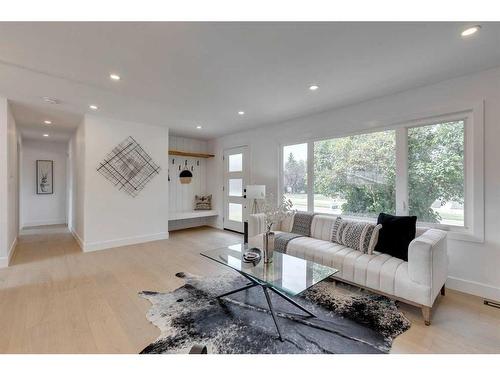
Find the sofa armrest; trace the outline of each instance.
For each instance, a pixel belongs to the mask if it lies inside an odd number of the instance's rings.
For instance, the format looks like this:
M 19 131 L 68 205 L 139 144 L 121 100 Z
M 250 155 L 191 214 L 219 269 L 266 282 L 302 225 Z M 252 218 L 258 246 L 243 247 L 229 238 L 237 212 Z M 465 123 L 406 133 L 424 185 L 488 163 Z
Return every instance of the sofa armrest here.
M 447 232 L 436 229 L 429 229 L 421 235 L 417 237 L 410 243 L 408 251 L 408 272 L 410 279 L 417 283 L 430 287 L 432 292 L 432 298 L 434 298 L 446 281 L 448 270 L 447 241 Z
M 250 214 L 248 220 L 248 236 L 251 237 L 257 236 L 259 234 L 264 233 L 266 232 L 265 221 L 265 215 L 261 213 L 259 214 Z

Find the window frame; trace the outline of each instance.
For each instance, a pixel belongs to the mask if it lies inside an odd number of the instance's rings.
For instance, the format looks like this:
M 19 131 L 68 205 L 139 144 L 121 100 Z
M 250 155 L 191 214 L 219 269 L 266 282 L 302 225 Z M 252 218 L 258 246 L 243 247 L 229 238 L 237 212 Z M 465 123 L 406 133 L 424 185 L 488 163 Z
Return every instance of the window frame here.
M 278 191 L 283 192 L 284 178 L 283 147 L 299 144 L 307 144 L 308 153 L 307 166 L 307 204 L 308 212 L 314 212 L 314 142 L 325 140 L 392 130 L 395 131 L 396 175 L 395 183 L 396 195 L 396 215 L 408 215 L 409 210 L 408 203 L 408 129 L 417 127 L 433 125 L 446 122 L 464 121 L 464 226 L 460 226 L 436 223 L 418 222 L 416 226 L 441 229 L 447 231 L 449 239 L 477 242 L 484 242 L 484 100 L 469 106 L 464 106 L 434 111 L 414 119 L 401 120 L 390 125 L 359 130 L 352 132 L 342 132 L 325 136 L 299 140 L 295 139 L 280 144 L 279 163 L 279 176 Z M 374 219 L 356 216 L 344 216 L 354 220 L 374 221 Z M 335 215 L 326 213 L 320 213 L 324 215 Z

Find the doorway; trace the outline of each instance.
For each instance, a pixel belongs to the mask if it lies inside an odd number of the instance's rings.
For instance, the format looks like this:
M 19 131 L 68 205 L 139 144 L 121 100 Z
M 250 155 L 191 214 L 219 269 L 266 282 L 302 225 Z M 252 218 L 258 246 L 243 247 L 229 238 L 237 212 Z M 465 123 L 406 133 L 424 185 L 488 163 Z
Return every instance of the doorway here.
M 242 146 L 225 150 L 223 159 L 224 163 L 224 183 L 223 187 L 224 193 L 224 210 L 223 225 L 225 229 L 243 233 L 244 229 L 244 223 L 247 213 L 245 192 L 248 181 L 248 146 Z

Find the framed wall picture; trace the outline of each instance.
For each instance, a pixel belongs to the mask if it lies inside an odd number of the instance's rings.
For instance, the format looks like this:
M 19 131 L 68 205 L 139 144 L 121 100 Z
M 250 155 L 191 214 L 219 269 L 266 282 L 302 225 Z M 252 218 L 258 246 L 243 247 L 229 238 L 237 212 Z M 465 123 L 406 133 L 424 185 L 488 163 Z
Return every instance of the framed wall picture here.
M 53 194 L 53 160 L 36 160 L 36 194 Z

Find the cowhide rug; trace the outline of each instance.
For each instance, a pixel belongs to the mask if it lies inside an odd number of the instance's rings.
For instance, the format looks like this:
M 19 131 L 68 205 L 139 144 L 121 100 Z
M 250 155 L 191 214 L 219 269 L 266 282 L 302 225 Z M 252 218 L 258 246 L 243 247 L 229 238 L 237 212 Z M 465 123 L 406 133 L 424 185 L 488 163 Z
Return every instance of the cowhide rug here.
M 269 291 L 278 319 L 284 342 L 279 339 L 261 287 L 256 287 L 216 300 L 216 296 L 246 284 L 247 280 L 238 275 L 227 274 L 211 278 L 204 278 L 180 272 L 176 276 L 184 279 L 185 285 L 169 293 L 144 291 L 139 294 L 153 304 L 146 317 L 160 329 L 161 333 L 157 340 L 146 347 L 141 353 L 187 353 L 194 344 L 207 346 L 209 353 L 353 353 L 389 353 L 393 339 L 410 327 L 410 322 L 398 310 L 394 301 L 384 297 L 326 280 L 318 284 L 293 299 L 315 314 L 318 318 L 307 318 L 295 307 Z

